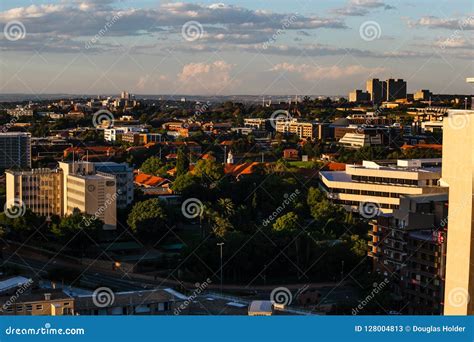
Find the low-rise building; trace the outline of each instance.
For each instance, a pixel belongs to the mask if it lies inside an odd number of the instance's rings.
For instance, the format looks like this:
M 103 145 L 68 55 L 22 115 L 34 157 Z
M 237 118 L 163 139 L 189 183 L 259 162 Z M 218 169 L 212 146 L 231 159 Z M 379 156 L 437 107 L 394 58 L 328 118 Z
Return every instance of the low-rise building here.
M 314 124 L 310 122 L 300 122 L 296 119 L 289 120 L 276 120 L 276 132 L 286 134 L 290 133 L 291 134 L 295 134 L 301 139 L 315 139 L 316 137 Z
M 362 165 L 346 165 L 346 171 L 323 171 L 319 173 L 322 189 L 334 203 L 342 205 L 347 211 L 358 211 L 365 210 L 365 205 L 369 203 L 371 208 L 384 213 L 390 213 L 399 208 L 401 195 L 418 195 L 447 193 L 447 188 L 438 186 L 438 182 L 441 177 L 441 159 L 434 159 L 418 159 L 381 162 L 364 161 Z

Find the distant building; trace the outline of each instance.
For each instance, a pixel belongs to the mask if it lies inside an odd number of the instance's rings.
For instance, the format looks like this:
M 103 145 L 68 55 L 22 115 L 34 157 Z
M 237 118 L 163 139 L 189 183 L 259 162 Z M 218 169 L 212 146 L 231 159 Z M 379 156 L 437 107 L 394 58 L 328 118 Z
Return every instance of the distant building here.
M 320 171 L 321 188 L 334 203 L 342 205 L 347 211 L 358 211 L 365 210 L 365 204 L 375 211 L 374 216 L 378 213 L 392 213 L 394 209 L 399 209 L 401 195 L 414 195 L 447 193 L 447 188 L 438 186 L 438 182 L 441 177 L 441 159 L 411 159 L 403 160 L 380 162 L 364 161 L 362 165 L 346 165 L 346 171 Z
M 8 132 L 6 133 L 0 133 L 0 169 L 16 168 L 20 169 L 27 168 L 31 168 L 31 134 L 22 132 Z
M 297 135 L 301 139 L 314 139 L 315 137 L 314 125 L 310 122 L 300 122 L 296 119 L 289 120 L 280 120 L 276 121 L 276 132 L 285 134 L 289 134 L 288 133 Z
M 366 85 L 366 89 L 370 96 L 370 101 L 375 104 L 379 104 L 384 101 L 385 101 L 387 97 L 387 93 L 386 84 L 384 81 L 380 81 L 379 79 L 370 79 L 372 80 L 368 80 Z
M 364 91 L 360 90 L 357 89 L 349 93 L 349 102 L 366 102 L 370 101 L 371 96 L 370 96 L 369 92 Z
M 21 117 L 24 116 L 33 116 L 34 111 L 31 109 L 26 108 L 22 107 L 18 107 L 11 109 L 7 109 L 7 114 L 13 116 Z
M 140 126 L 121 126 L 123 127 L 118 127 L 108 128 L 104 129 L 104 140 L 110 142 L 119 141 L 121 140 L 123 135 L 127 133 L 143 132 L 147 132 L 145 128 Z
M 429 90 L 421 89 L 423 90 L 418 90 L 418 91 L 414 93 L 414 100 L 417 101 L 429 101 L 432 95 L 432 94 Z
M 406 99 L 407 97 L 407 82 L 402 79 L 388 79 L 386 82 L 385 80 L 387 95 L 386 101 L 391 102 L 391 101 L 395 101 L 401 99 Z
M 382 140 L 380 134 L 372 135 L 361 133 L 346 133 L 339 141 L 338 143 L 343 146 L 347 148 L 355 149 L 359 149 L 363 147 L 378 146 L 382 145 Z

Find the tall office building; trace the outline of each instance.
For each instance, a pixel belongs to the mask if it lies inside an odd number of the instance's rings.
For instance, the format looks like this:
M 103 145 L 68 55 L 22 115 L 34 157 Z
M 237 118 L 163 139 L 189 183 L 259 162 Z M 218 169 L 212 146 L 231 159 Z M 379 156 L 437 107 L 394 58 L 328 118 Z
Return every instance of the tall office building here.
M 449 187 L 449 229 L 447 251 L 446 283 L 444 303 L 444 315 L 474 315 L 474 309 L 474 196 L 474 110 L 450 110 L 444 119 L 443 138 L 443 159 L 442 182 Z
M 395 101 L 401 99 L 406 99 L 407 97 L 407 82 L 402 79 L 389 79 L 385 81 L 386 95 L 386 101 Z
M 22 132 L 7 132 L 5 133 L 0 133 L 0 169 L 17 168 L 15 169 L 30 168 L 31 166 L 31 134 Z
M 64 212 L 62 199 L 63 191 L 62 185 L 63 179 L 63 175 L 62 171 L 58 169 L 54 170 L 44 168 L 40 169 L 35 169 L 28 171 L 20 171 L 10 170 L 6 171 L 6 192 L 7 206 L 13 206 L 22 203 L 28 208 L 38 215 L 45 216 L 55 215 L 62 216 Z
M 366 85 L 366 89 L 369 94 L 370 100 L 373 104 L 379 104 L 384 101 L 386 101 L 387 95 L 386 87 L 386 83 L 383 81 L 378 80 L 380 79 L 372 79 L 367 81 Z

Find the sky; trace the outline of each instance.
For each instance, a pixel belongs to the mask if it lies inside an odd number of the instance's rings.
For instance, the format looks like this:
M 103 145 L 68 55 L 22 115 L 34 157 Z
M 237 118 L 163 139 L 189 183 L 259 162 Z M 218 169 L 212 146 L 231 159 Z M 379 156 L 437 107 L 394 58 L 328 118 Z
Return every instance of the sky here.
M 336 0 L 328 1 L 306 0 L 249 0 L 217 2 L 213 1 L 116 0 L 1 0 L 0 5 L 0 93 L 59 94 L 118 94 L 124 90 L 136 94 L 251 95 L 345 95 L 353 89 L 364 89 L 368 78 L 402 78 L 407 80 L 409 93 L 421 89 L 429 89 L 435 93 L 460 94 L 474 94 L 474 87 L 465 83 L 466 77 L 474 77 L 474 0 Z

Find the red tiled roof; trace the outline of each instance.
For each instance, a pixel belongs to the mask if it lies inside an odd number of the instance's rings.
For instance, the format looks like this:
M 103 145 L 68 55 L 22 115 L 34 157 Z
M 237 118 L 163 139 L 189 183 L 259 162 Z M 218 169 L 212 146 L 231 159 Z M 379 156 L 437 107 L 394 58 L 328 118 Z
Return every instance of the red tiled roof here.
M 332 162 L 330 162 L 324 166 L 324 169 L 328 171 L 345 171 L 346 169 L 346 164 L 344 163 Z
M 167 183 L 171 182 L 168 179 L 143 173 L 142 173 L 135 175 L 135 183 L 142 186 L 149 187 L 154 187 L 164 184 L 162 183 Z
M 413 149 L 416 148 L 442 150 L 442 145 L 440 144 L 425 144 L 409 145 L 405 144 L 400 148 L 403 150 Z
M 226 174 L 230 174 L 236 177 L 243 175 L 249 175 L 254 173 L 253 169 L 255 166 L 262 165 L 262 163 L 256 162 L 247 162 L 249 163 L 237 164 L 226 164 L 224 168 L 224 173 Z

